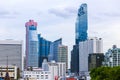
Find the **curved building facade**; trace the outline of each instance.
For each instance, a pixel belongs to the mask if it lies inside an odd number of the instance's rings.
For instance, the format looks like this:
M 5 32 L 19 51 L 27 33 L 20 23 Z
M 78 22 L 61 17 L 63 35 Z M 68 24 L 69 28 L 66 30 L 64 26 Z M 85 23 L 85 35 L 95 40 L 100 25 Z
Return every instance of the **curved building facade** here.
M 38 57 L 39 59 L 38 54 L 38 41 L 37 28 L 37 22 L 32 21 L 34 20 L 28 20 L 30 21 L 25 24 L 26 30 L 26 67 L 38 67 Z

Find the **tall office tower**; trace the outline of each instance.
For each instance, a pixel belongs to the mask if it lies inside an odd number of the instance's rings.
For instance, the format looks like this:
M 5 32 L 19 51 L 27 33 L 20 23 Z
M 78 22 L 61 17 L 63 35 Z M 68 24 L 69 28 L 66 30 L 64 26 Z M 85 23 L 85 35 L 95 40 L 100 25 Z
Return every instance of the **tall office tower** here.
M 14 65 L 20 68 L 20 70 L 23 70 L 23 42 L 22 41 L 8 40 L 0 40 L 0 65 L 3 66 L 1 65 L 7 66 L 7 62 L 8 60 L 8 65 L 13 65 L 14 67 Z
M 79 44 L 79 42 L 87 40 L 87 35 L 88 25 L 87 12 L 87 4 L 83 3 L 85 4 L 82 4 L 78 10 L 78 17 L 77 15 L 76 26 L 75 24 L 76 28 L 76 32 L 75 30 L 76 36 L 75 40 L 76 38 L 76 44 Z
M 50 48 L 49 61 L 54 60 L 57 62 L 58 62 L 58 49 L 59 45 L 62 45 L 62 38 L 59 39 L 51 43 Z
M 58 62 L 65 62 L 66 64 L 66 71 L 68 68 L 68 47 L 63 45 L 59 45 L 58 48 Z
M 118 47 L 115 45 L 113 45 L 113 48 L 108 50 L 105 54 L 105 65 L 110 67 L 119 66 L 120 66 L 120 48 L 116 48 Z
M 79 72 L 87 72 L 88 70 L 88 58 L 89 54 L 93 54 L 91 53 L 95 54 L 99 53 L 103 53 L 103 52 L 102 48 L 103 50 L 102 46 L 103 48 L 102 43 L 103 45 L 102 41 L 103 42 L 101 38 L 99 38 L 99 39 L 95 37 L 96 38 L 89 39 L 85 41 L 79 43 Z
M 83 3 L 78 10 L 77 19 L 75 25 L 76 29 L 75 27 L 75 45 L 73 46 L 73 50 L 71 52 L 71 71 L 78 74 L 79 72 L 79 42 L 81 42 L 87 40 L 87 34 L 88 26 L 87 11 L 87 4 L 85 3 Z
M 32 20 L 28 20 L 30 21 L 25 24 L 26 30 L 26 68 L 31 66 L 32 67 L 38 67 L 38 41 L 37 28 L 37 23 Z
M 51 41 L 45 40 L 47 39 L 42 38 L 40 34 L 38 34 L 39 44 L 39 67 L 42 67 L 42 63 L 44 59 L 47 59 L 48 61 L 48 56 L 50 52 L 50 47 Z
M 76 75 L 79 74 L 79 45 L 75 45 L 74 44 L 73 49 L 71 52 L 71 71 L 72 73 L 76 73 Z

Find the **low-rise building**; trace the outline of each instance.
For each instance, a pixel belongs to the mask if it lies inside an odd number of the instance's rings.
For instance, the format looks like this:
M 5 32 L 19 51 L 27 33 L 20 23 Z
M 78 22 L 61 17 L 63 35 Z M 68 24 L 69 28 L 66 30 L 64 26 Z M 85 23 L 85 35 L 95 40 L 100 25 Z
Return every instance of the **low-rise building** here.
M 46 70 L 50 71 L 51 75 L 51 80 L 55 80 L 53 79 L 60 77 L 65 77 L 66 75 L 66 63 L 64 62 L 54 62 L 56 61 L 47 62 L 47 60 L 44 60 L 42 64 L 42 69 L 44 69 L 44 71 L 48 71 Z
M 0 66 L 0 78 L 4 79 L 4 78 L 6 74 L 7 71 L 11 80 L 17 79 L 17 74 L 18 76 L 17 70 L 18 72 L 17 68 L 18 69 L 16 66 L 12 66 L 8 65 L 10 66 Z
M 42 69 L 34 69 L 31 71 L 27 71 L 27 70 L 23 72 L 23 76 L 24 80 L 51 80 L 51 76 L 49 71 L 45 71 Z

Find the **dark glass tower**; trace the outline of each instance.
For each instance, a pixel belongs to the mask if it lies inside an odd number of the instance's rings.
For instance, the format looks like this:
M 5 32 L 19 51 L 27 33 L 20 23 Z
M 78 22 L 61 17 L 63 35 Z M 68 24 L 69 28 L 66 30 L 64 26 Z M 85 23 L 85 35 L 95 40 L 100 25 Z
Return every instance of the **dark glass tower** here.
M 75 37 L 76 41 L 76 44 L 79 44 L 79 42 L 87 40 L 87 34 L 88 26 L 87 13 L 87 4 L 83 3 L 85 4 L 82 4 L 78 10 L 78 13 L 76 22 L 75 27 L 76 25 L 76 32 L 75 30 L 76 35 L 76 39 Z
M 42 63 L 44 59 L 47 59 L 48 61 L 48 56 L 50 52 L 50 47 L 51 41 L 49 41 L 43 38 L 43 36 L 42 38 L 40 34 L 38 34 L 39 44 L 39 67 L 42 67 Z

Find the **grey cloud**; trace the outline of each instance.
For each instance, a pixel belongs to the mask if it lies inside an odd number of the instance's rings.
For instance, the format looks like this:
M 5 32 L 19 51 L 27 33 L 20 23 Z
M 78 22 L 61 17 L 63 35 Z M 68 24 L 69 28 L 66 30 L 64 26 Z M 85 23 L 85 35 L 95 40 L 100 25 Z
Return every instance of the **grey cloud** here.
M 8 15 L 11 14 L 7 11 L 0 10 L 0 16 Z
M 68 18 L 74 15 L 76 15 L 77 10 L 74 9 L 76 8 L 65 8 L 63 9 L 50 9 L 47 11 L 51 14 L 53 14 L 59 17 L 66 18 Z
M 77 13 L 77 9 L 75 8 L 65 8 L 65 10 L 71 14 L 76 14 Z
M 90 14 L 89 19 L 92 19 L 89 21 L 93 21 L 95 23 L 108 22 L 114 21 L 114 20 L 118 18 L 119 20 L 120 16 L 120 13 L 118 12 L 110 12 L 112 13 L 108 12 L 103 12 L 101 13 L 97 13 L 93 15 L 94 14 Z
M 101 13 L 102 16 L 107 17 L 120 17 L 120 13 L 114 12 L 110 13 Z
M 4 19 L 9 18 L 7 19 L 11 18 L 15 18 L 15 16 L 21 14 L 15 11 L 11 12 L 10 11 L 0 10 L 0 18 L 6 18 Z

